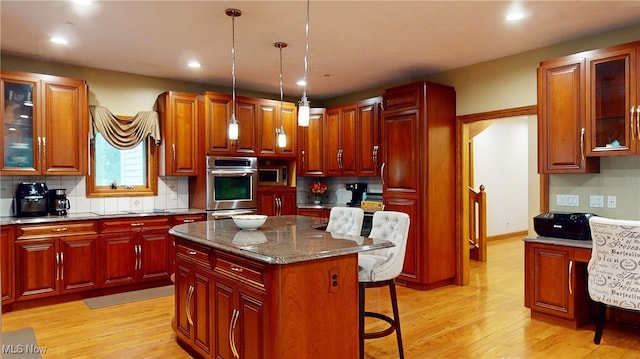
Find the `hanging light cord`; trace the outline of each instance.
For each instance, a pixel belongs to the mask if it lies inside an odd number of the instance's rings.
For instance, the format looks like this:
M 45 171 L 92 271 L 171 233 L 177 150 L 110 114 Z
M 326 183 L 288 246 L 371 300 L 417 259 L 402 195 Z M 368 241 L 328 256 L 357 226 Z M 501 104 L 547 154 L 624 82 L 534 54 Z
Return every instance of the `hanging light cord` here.
M 235 70 L 235 18 L 235 14 L 233 14 L 232 17 L 232 51 L 231 49 L 232 57 L 232 118 L 235 118 L 235 106 L 236 96 L 235 89 L 236 85 Z
M 306 101 L 307 78 L 308 61 L 309 41 L 309 0 L 307 0 L 306 26 L 305 27 L 305 46 L 304 69 L 304 80 L 303 93 L 303 97 Z
M 277 47 L 279 47 L 280 55 L 280 80 L 279 78 L 280 84 L 280 112 L 281 128 L 283 131 L 283 124 L 282 126 L 283 120 L 283 77 L 282 56 L 282 48 L 287 45 L 285 44 L 281 44 Z

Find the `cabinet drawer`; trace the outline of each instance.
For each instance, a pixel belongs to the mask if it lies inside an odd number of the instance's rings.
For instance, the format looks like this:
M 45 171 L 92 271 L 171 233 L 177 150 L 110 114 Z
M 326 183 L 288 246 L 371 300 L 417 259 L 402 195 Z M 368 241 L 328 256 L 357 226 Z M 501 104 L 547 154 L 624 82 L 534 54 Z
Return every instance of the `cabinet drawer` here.
M 177 226 L 177 224 L 189 223 L 206 220 L 206 214 L 202 213 L 203 214 L 196 214 L 178 215 L 174 216 L 174 222 Z
M 225 275 L 233 279 L 250 285 L 259 289 L 264 290 L 265 286 L 265 282 L 264 278 L 265 274 L 265 266 L 255 262 L 250 261 L 221 252 L 214 252 L 215 264 L 214 271 Z
M 204 267 L 208 269 L 212 269 L 210 258 L 211 249 L 206 247 L 191 243 L 186 244 L 183 242 L 176 242 L 176 257 L 181 259 Z
M 81 222 L 73 222 L 53 223 L 18 226 L 17 237 L 18 240 L 43 238 L 47 238 L 63 236 L 76 235 L 97 234 L 97 221 L 83 221 Z
M 164 228 L 168 229 L 170 226 L 170 217 L 138 217 L 134 218 L 111 220 L 101 220 L 100 233 L 128 232 L 131 231 L 138 231 L 150 229 L 160 229 Z

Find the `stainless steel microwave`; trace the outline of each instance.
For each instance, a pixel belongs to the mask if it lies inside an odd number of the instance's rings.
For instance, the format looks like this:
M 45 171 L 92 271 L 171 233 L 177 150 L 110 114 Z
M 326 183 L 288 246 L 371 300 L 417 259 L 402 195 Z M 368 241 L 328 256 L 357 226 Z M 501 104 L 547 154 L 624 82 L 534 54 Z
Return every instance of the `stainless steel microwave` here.
M 288 169 L 286 165 L 281 166 L 259 166 L 258 171 L 258 186 L 288 186 Z

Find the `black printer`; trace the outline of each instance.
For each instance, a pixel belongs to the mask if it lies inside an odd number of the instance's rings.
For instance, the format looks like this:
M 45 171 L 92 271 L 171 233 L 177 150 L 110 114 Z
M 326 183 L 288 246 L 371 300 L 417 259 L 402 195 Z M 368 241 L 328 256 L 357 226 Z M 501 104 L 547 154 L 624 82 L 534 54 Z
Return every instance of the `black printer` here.
M 538 235 L 542 236 L 578 240 L 591 240 L 589 224 L 589 218 L 597 215 L 590 213 L 553 212 L 545 212 L 538 215 L 533 218 L 534 225 L 534 229 Z

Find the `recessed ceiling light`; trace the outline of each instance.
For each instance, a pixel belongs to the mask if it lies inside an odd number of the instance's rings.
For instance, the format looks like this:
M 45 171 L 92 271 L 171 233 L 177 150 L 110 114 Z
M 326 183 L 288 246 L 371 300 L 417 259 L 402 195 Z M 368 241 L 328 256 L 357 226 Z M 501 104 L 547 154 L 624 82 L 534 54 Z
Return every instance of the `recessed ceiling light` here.
M 516 21 L 520 20 L 524 18 L 524 13 L 520 12 L 514 12 L 507 15 L 506 18 L 507 21 Z
M 193 68 L 200 68 L 201 66 L 201 64 L 197 61 L 191 61 L 188 63 L 188 67 Z
M 67 45 L 68 44 L 68 40 L 62 37 L 56 36 L 52 36 L 50 40 L 54 43 L 63 45 Z
M 303 86 L 307 83 L 303 80 L 305 79 L 300 79 L 302 80 L 299 80 L 295 83 L 299 86 Z

